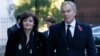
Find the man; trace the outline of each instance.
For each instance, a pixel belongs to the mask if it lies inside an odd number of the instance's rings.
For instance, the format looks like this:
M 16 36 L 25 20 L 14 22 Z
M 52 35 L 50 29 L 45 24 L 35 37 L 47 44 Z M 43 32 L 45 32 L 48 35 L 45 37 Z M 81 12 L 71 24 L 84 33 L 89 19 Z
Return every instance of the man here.
M 55 20 L 53 19 L 54 18 L 49 16 L 46 18 L 46 22 L 48 30 L 47 30 L 44 32 L 43 33 L 48 39 L 49 31 L 49 27 L 54 24 L 55 24 Z
M 18 15 L 16 18 L 17 23 L 11 27 L 7 29 L 7 34 L 9 39 L 10 35 L 11 35 L 18 29 L 20 28 L 19 23 L 20 23 L 20 19 L 21 15 Z
M 61 11 L 63 18 L 64 16 L 64 21 L 62 21 L 62 22 L 55 25 L 52 25 L 50 28 L 50 33 L 48 39 L 48 56 L 54 56 L 54 51 L 56 48 L 56 56 L 96 56 L 96 49 L 93 37 L 92 38 L 92 33 L 91 28 L 87 25 L 77 22 L 76 18 L 75 20 L 76 10 L 76 6 L 73 2 L 69 1 L 66 1 L 62 3 L 61 7 Z

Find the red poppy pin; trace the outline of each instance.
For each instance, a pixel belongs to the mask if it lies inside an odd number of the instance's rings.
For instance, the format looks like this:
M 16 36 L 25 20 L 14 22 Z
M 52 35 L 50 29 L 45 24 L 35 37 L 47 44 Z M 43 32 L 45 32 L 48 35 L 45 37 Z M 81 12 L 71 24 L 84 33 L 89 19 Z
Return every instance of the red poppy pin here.
M 79 25 L 78 26 L 79 31 L 83 31 L 82 27 Z

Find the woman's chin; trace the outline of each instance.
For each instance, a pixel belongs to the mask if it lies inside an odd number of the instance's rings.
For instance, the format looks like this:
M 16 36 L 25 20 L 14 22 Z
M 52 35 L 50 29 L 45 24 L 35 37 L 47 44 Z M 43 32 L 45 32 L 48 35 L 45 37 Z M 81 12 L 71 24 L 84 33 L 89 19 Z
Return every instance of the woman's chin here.
M 32 28 L 25 28 L 25 30 L 32 30 Z

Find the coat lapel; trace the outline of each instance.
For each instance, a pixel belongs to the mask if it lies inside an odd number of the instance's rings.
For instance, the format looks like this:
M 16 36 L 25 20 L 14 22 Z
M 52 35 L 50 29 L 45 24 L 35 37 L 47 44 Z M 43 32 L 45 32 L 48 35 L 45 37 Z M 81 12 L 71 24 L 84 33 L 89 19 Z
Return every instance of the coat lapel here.
M 73 41 L 78 38 L 79 38 L 80 33 L 82 32 L 82 28 L 79 22 L 76 21 L 76 24 L 74 34 L 72 41 Z
M 66 43 L 67 43 L 66 34 L 65 25 L 64 20 L 60 25 L 59 29 L 60 27 L 60 33 L 62 37 L 65 42 Z

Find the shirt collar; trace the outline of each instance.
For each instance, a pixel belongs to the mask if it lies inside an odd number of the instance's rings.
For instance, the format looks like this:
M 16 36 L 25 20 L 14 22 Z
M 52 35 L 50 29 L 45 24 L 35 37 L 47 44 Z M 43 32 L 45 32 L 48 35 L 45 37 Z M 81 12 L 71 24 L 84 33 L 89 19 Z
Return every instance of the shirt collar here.
M 18 28 L 20 28 L 19 24 L 18 23 L 16 24 Z
M 75 27 L 76 23 L 76 22 L 75 18 L 71 23 L 71 25 L 70 23 L 71 27 Z M 67 25 L 69 24 L 65 22 L 66 27 Z

